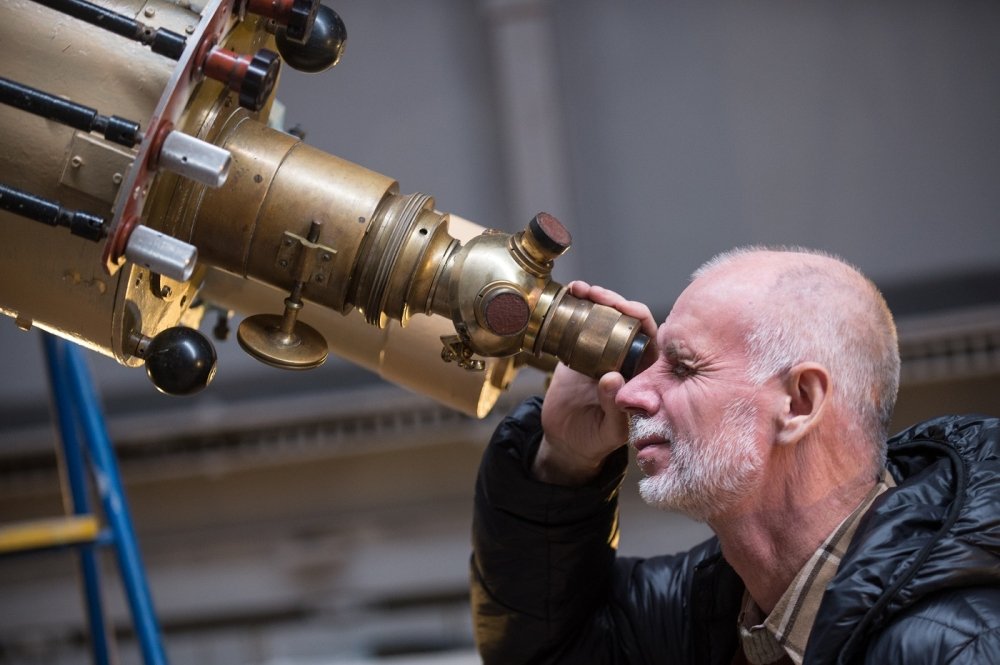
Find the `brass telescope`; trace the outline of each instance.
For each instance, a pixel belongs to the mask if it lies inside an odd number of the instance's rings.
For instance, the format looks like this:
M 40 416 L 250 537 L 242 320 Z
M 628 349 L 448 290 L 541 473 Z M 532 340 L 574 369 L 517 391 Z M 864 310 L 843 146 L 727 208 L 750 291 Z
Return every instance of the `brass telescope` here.
M 248 314 L 237 331 L 240 345 L 261 362 L 289 369 L 307 369 L 323 363 L 330 348 L 398 383 L 480 417 L 486 414 L 522 364 L 549 365 L 556 359 L 592 377 L 614 370 L 632 373 L 648 342 L 637 321 L 608 307 L 575 298 L 550 277 L 554 260 L 570 247 L 570 233 L 554 216 L 541 212 L 514 235 L 486 229 L 437 210 L 430 195 L 401 193 L 395 180 L 316 149 L 267 124 L 281 64 L 315 72 L 337 63 L 347 36 L 339 17 L 317 0 L 211 0 L 198 12 L 187 2 L 120 0 L 105 5 L 77 0 L 11 0 L 0 11 L 0 54 L 4 63 L 0 123 L 0 308 L 23 328 L 37 326 L 86 345 L 129 366 L 145 365 L 155 385 L 166 393 L 185 394 L 203 388 L 214 372 L 214 350 L 196 331 L 207 303 Z M 429 351 L 436 357 L 432 372 L 423 358 Z

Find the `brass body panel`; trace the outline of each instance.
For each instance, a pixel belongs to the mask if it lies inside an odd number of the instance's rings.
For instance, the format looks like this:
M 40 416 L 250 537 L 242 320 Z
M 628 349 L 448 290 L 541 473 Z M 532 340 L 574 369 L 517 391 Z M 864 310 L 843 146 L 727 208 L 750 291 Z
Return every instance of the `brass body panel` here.
M 286 289 L 291 289 L 293 278 L 289 266 L 282 266 L 279 259 L 285 231 L 305 235 L 313 219 L 323 222 L 318 243 L 333 248 L 332 271 L 334 275 L 350 275 L 354 268 L 360 247 L 377 208 L 383 198 L 398 188 L 392 179 L 318 150 L 238 113 L 224 129 L 218 141 L 220 145 L 230 150 L 233 158 L 229 179 L 224 189 L 206 191 L 193 222 L 190 240 L 199 248 L 201 260 L 227 271 Z M 311 282 L 304 288 L 303 297 L 342 313 L 352 309 L 347 300 L 349 281 L 334 278 L 322 284 Z
M 146 135 L 134 150 L 111 145 L 96 133 L 87 134 L 7 106 L 0 106 L 0 182 L 112 220 L 112 239 L 95 244 L 9 213 L 0 213 L 0 309 L 25 327 L 35 324 L 134 366 L 144 341 L 171 326 L 199 324 L 200 312 L 191 308 L 207 274 L 232 276 L 246 289 L 214 277 L 202 295 L 240 313 L 277 315 L 289 301 L 304 321 L 340 316 L 342 325 L 319 324 L 334 351 L 390 379 L 477 416 L 485 415 L 524 361 L 551 368 L 553 356 L 594 377 L 620 365 L 637 333 L 638 323 L 609 308 L 576 301 L 551 279 L 552 260 L 569 246 L 569 235 L 551 215 L 544 222 L 558 237 L 489 231 L 436 210 L 431 196 L 401 193 L 394 179 L 313 148 L 265 124 L 273 97 L 255 114 L 238 107 L 237 95 L 215 81 L 199 79 L 196 52 L 206 52 L 211 40 L 194 43 L 199 36 L 220 34 L 220 46 L 243 54 L 274 45 L 261 16 L 241 15 L 228 0 L 208 0 L 206 17 L 166 0 L 102 0 L 102 6 L 191 37 L 184 56 L 177 63 L 138 44 L 26 0 L 12 0 L 0 8 L 0 52 L 7 78 L 140 123 Z M 155 168 L 155 137 L 164 134 L 156 114 L 170 108 L 173 128 L 230 151 L 229 180 L 216 190 Z M 176 282 L 116 258 L 135 210 L 141 224 L 197 247 L 198 266 L 189 282 Z M 322 340 L 310 333 L 310 353 L 268 348 L 268 336 L 255 335 L 256 356 L 274 364 L 300 368 L 321 361 Z M 442 356 L 483 372 L 471 372 L 441 361 Z
M 179 308 L 180 296 L 171 304 L 151 296 L 147 271 L 131 266 L 112 276 L 102 268 L 102 247 L 71 236 L 63 229 L 49 228 L 9 213 L 0 212 L 0 310 L 20 321 L 45 328 L 132 366 L 142 363 L 131 355 L 127 328 L 141 321 L 143 332 L 155 334 L 163 323 L 174 325 L 189 302 Z M 172 72 L 172 62 L 140 45 L 27 0 L 7 0 L 0 11 L 0 51 L 6 77 L 96 109 L 100 113 L 128 118 L 144 126 Z M 0 104 L 0 181 L 59 202 L 65 207 L 84 210 L 110 218 L 113 214 L 105 191 L 85 193 L 89 187 L 63 175 L 68 170 L 78 170 L 83 178 L 105 168 L 93 162 L 97 144 L 119 157 L 108 157 L 119 164 L 122 153 L 130 152 L 94 134 L 84 136 L 76 129 Z M 105 5 L 135 18 L 148 6 L 154 17 L 142 16 L 142 21 L 182 32 L 199 17 L 171 2 L 120 0 Z M 79 146 L 88 144 L 90 152 L 81 156 Z M 72 161 L 76 155 L 84 160 L 74 169 Z
M 329 309 L 306 305 L 299 318 L 324 335 L 332 354 L 365 368 L 391 382 L 432 398 L 438 402 L 474 417 L 485 417 L 514 376 L 522 358 L 504 358 L 487 360 L 484 372 L 470 372 L 453 363 L 442 363 L 440 356 L 440 336 L 454 332 L 449 319 L 433 316 L 414 316 L 405 328 L 396 321 L 390 321 L 381 329 L 371 327 L 357 310 L 344 316 Z M 276 311 L 280 307 L 282 292 L 272 287 L 218 270 L 211 270 L 205 279 L 203 296 L 222 307 L 255 311 Z

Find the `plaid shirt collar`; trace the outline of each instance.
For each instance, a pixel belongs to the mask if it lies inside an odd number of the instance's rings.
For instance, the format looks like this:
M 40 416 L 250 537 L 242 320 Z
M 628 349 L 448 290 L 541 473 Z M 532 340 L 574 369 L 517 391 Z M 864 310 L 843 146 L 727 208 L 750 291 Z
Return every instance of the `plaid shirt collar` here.
M 833 577 L 862 517 L 877 497 L 895 484 L 888 471 L 883 471 L 883 475 L 855 510 L 836 527 L 797 574 L 767 618 L 746 592 L 738 623 L 742 647 L 748 661 L 754 665 L 763 665 L 780 661 L 787 656 L 795 665 L 801 665 L 806 645 L 827 585 Z

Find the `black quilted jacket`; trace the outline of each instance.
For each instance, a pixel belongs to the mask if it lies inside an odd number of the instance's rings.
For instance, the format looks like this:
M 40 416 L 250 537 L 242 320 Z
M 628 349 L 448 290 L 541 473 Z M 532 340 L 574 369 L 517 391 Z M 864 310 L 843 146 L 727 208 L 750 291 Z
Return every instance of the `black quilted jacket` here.
M 471 578 L 475 635 L 486 665 L 533 663 L 668 665 L 672 664 L 729 665 L 737 649 L 736 622 L 743 586 L 712 539 L 682 554 L 641 559 L 616 557 L 617 493 L 628 458 L 624 448 L 614 454 L 597 480 L 583 488 L 562 488 L 533 480 L 529 469 L 541 436 L 539 399 L 526 401 L 499 426 L 483 458 L 476 489 Z M 888 467 L 898 485 L 881 496 L 864 517 L 847 554 L 824 597 L 805 655 L 805 665 L 869 663 L 874 665 L 939 663 L 1000 664 L 1000 420 L 978 417 L 943 417 L 915 426 L 890 440 Z

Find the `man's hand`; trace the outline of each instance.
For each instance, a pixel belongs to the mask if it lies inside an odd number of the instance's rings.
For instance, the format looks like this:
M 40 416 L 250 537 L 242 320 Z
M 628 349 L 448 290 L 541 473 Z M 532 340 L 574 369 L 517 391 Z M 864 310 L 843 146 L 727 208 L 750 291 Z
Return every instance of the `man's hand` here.
M 609 372 L 596 381 L 559 363 L 546 394 L 542 411 L 543 438 L 533 465 L 534 476 L 542 481 L 564 485 L 578 485 L 587 482 L 598 474 L 606 457 L 627 441 L 627 415 L 615 406 L 615 397 L 626 381 L 619 372 Z M 640 320 L 643 332 L 655 339 L 656 325 L 648 308 L 641 303 L 626 300 L 618 294 L 603 288 L 576 281 L 567 285 L 572 295 L 615 308 Z

